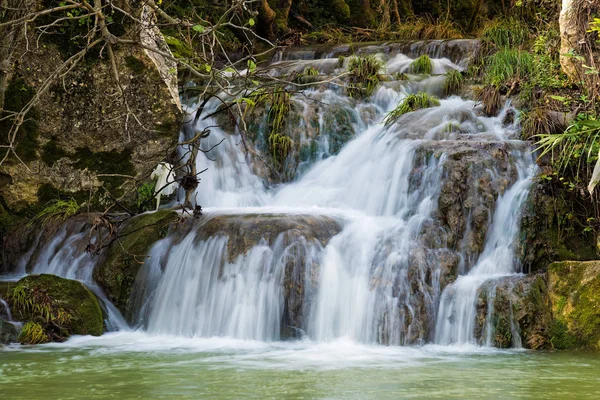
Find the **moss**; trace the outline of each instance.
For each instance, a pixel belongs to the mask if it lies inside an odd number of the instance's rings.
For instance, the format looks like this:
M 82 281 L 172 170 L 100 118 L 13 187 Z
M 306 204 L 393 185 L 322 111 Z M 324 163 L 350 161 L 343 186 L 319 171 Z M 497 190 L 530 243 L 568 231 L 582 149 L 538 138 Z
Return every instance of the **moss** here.
M 42 275 L 31 275 L 9 285 L 7 299 L 15 318 L 21 321 L 39 324 L 50 340 L 55 341 L 62 341 L 74 334 L 100 336 L 104 331 L 103 314 L 98 300 L 90 290 L 78 281 L 70 280 L 51 275 L 44 274 Z
M 63 149 L 59 145 L 58 139 L 54 136 L 42 147 L 41 158 L 48 166 L 53 166 L 55 162 L 63 158 L 69 157 L 69 154 Z
M 147 69 L 145 64 L 144 63 L 144 62 L 133 56 L 129 55 L 128 55 L 124 57 L 124 61 L 126 66 L 137 75 L 143 74 Z
M 600 262 L 596 261 L 588 262 L 579 262 L 568 261 L 552 263 L 548 268 L 551 291 L 552 308 L 554 319 L 554 323 L 552 327 L 552 344 L 557 348 L 565 349 L 584 348 L 600 349 Z
M 120 238 L 111 244 L 107 251 L 108 257 L 94 269 L 94 278 L 105 291 L 110 301 L 125 315 L 127 314 L 131 288 L 139 269 L 143 264 L 152 245 L 166 235 L 170 224 L 177 219 L 178 214 L 171 210 L 161 210 L 153 213 L 143 214 L 128 221 L 118 234 Z
M 34 108 L 29 111 L 26 119 L 21 126 L 16 137 L 16 152 L 23 162 L 29 162 L 36 159 L 39 146 L 38 139 L 39 135 L 37 119 L 38 117 L 36 109 Z M 4 106 L 7 112 L 19 112 L 32 100 L 35 94 L 35 89 L 31 87 L 21 78 L 13 78 L 8 84 L 6 89 Z M 13 118 L 6 118 L 5 112 L 0 112 L 0 132 L 9 132 L 13 124 Z M 0 135 L 0 145 L 9 145 L 6 135 Z
M 94 152 L 86 147 L 81 148 L 77 148 L 73 158 L 75 161 L 75 168 L 82 169 L 88 169 L 99 174 L 114 174 L 135 176 L 135 168 L 131 159 L 132 150 L 124 150 L 120 152 L 115 150 L 102 152 Z M 100 177 L 99 179 L 104 183 L 107 189 L 113 192 L 113 195 L 120 195 L 116 190 L 127 180 L 123 177 Z

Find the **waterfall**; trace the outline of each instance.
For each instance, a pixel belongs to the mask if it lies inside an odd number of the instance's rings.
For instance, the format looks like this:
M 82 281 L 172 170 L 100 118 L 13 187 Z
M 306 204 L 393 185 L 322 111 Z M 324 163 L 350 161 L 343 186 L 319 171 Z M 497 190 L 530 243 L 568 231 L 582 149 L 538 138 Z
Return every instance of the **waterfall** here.
M 301 149 L 286 164 L 286 179 L 274 185 L 259 158 L 247 154 L 238 127 L 213 115 L 220 105 L 216 100 L 208 103 L 196 126 L 181 133 L 181 141 L 189 140 L 192 133 L 209 129 L 211 133 L 196 161 L 201 180 L 195 196 L 206 212 L 189 230 L 156 241 L 136 278 L 130 301 L 135 311 L 134 326 L 151 334 L 196 337 L 226 336 L 238 339 L 268 341 L 301 338 L 322 342 L 344 338 L 366 344 L 409 345 L 435 342 L 444 345 L 470 343 L 491 344 L 475 335 L 476 301 L 483 283 L 520 272 L 513 245 L 519 231 L 521 212 L 535 169 L 526 143 L 514 139 L 520 130 L 514 109 L 508 101 L 497 117 L 485 117 L 478 102 L 443 95 L 444 71 L 465 69 L 475 42 L 449 41 L 406 44 L 361 45 L 279 52 L 266 71 L 274 76 L 314 68 L 325 76 L 344 71 L 343 60 L 336 57 L 353 53 L 376 54 L 385 61 L 388 75 L 407 71 L 411 62 L 424 52 L 433 57 L 433 74 L 383 82 L 368 100 L 350 99 L 339 85 L 323 84 L 291 95 L 291 115 L 285 129 Z M 81 236 L 59 233 L 41 252 L 33 270 L 81 280 L 93 288 L 92 273 L 95 264 L 80 249 Z M 411 112 L 386 127 L 382 121 L 407 95 L 424 91 L 441 97 L 440 106 Z M 264 145 L 268 128 L 263 115 L 248 122 L 257 146 Z
M 435 342 L 443 345 L 477 343 L 474 334 L 474 330 L 476 315 L 476 301 L 481 285 L 491 279 L 508 276 L 518 273 L 520 268 L 519 261 L 516 257 L 514 248 L 519 232 L 523 204 L 527 197 L 535 169 L 531 154 L 518 154 L 518 181 L 498 199 L 491 227 L 486 242 L 484 250 L 476 264 L 468 274 L 459 276 L 457 280 L 445 289 L 441 299 L 436 329 Z M 488 321 L 488 336 L 492 336 Z

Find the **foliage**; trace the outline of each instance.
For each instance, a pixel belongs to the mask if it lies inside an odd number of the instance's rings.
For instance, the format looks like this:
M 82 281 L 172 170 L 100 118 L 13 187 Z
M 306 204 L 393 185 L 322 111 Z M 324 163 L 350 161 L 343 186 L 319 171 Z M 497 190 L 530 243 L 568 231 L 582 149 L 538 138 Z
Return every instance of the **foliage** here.
M 29 222 L 29 225 L 33 225 L 36 221 L 41 221 L 42 226 L 53 220 L 59 219 L 60 220 L 65 220 L 79 212 L 80 207 L 74 198 L 70 198 L 66 200 L 60 199 L 53 200 L 47 203 L 45 207 Z
M 483 103 L 484 113 L 489 116 L 495 116 L 498 112 L 502 106 L 501 101 L 499 89 L 495 86 L 489 85 L 478 91 L 477 96 L 479 100 Z
M 366 56 L 354 56 L 349 59 L 348 71 L 349 73 L 348 94 L 352 97 L 362 98 L 369 97 L 373 94 L 380 81 L 379 74 L 383 69 L 385 65 L 383 61 L 374 55 L 370 55 Z
M 136 198 L 137 212 L 142 213 L 148 211 L 154 210 L 153 201 L 155 197 L 155 189 L 156 181 L 152 181 L 143 184 L 137 188 L 136 193 L 137 194 Z
M 268 137 L 269 147 L 275 166 L 281 169 L 285 161 L 289 154 L 292 149 L 293 143 L 292 139 L 288 136 L 283 134 L 276 133 L 272 134 Z
M 447 95 L 455 94 L 459 92 L 462 88 L 464 81 L 464 77 L 461 71 L 453 70 L 446 73 L 444 84 L 444 93 Z
M 402 115 L 421 109 L 439 106 L 440 104 L 439 100 L 432 96 L 422 91 L 421 93 L 408 95 L 394 110 L 387 114 L 386 118 L 384 120 L 384 124 L 388 125 L 396 121 Z
M 524 80 L 530 75 L 533 70 L 533 58 L 531 54 L 527 52 L 514 49 L 502 49 L 490 57 L 487 61 L 485 71 L 484 79 L 487 84 L 499 87 L 510 84 L 511 82 Z
M 33 345 L 37 344 L 41 344 L 49 342 L 49 339 L 43 328 L 39 323 L 30 321 L 25 324 L 22 329 L 20 333 L 18 338 L 20 343 Z
M 312 67 L 306 67 L 303 72 L 303 75 L 308 76 L 317 76 L 320 74 L 318 70 L 316 68 Z
M 416 74 L 431 74 L 433 69 L 432 60 L 426 55 L 422 55 L 411 63 L 409 67 L 409 72 Z
M 523 125 L 523 138 L 528 139 L 541 136 L 540 135 L 556 133 L 559 128 L 552 117 L 549 108 L 542 106 L 538 106 L 526 114 Z
M 600 123 L 595 116 L 590 115 L 580 114 L 576 120 L 564 133 L 556 134 L 543 134 L 537 136 L 537 151 L 539 151 L 539 158 L 550 155 L 554 170 L 560 173 L 565 173 L 569 168 L 576 179 L 590 175 L 590 164 L 598 160 L 598 151 L 600 148 Z
M 497 19 L 487 24 L 484 28 L 480 36 L 482 41 L 493 45 L 499 48 L 515 48 L 525 43 L 529 38 L 530 34 L 529 29 L 526 24 L 521 21 L 514 18 L 509 18 L 505 19 Z

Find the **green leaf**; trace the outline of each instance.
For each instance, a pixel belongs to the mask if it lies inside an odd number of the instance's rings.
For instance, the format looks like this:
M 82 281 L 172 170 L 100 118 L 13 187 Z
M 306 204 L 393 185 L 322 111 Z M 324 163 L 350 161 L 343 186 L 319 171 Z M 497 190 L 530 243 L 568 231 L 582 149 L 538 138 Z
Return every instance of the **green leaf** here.
M 193 30 L 197 32 L 202 33 L 206 30 L 205 29 L 202 25 L 196 25 L 192 27 Z
M 255 25 L 255 20 L 252 18 L 249 19 L 249 24 L 251 27 Z
M 248 60 L 248 68 L 250 72 L 252 72 L 256 69 L 256 65 L 254 61 L 252 60 Z

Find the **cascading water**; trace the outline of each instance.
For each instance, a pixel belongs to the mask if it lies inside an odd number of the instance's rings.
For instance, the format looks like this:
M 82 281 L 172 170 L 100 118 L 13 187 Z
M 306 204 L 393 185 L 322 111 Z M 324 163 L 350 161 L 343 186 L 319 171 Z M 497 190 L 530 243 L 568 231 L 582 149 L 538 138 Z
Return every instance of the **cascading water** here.
M 216 117 L 200 118 L 195 131 L 212 130 L 197 160 L 197 171 L 206 169 L 195 197 L 207 214 L 185 234 L 170 236 L 155 243 L 135 282 L 132 301 L 136 308 L 135 324 L 150 333 L 197 337 L 225 336 L 240 339 L 271 341 L 292 337 L 304 337 L 318 342 L 344 338 L 367 344 L 410 345 L 435 341 L 442 344 L 473 343 L 474 303 L 482 282 L 518 271 L 512 244 L 519 230 L 519 212 L 532 178 L 533 164 L 524 143 L 510 139 L 518 132 L 518 124 L 509 117 L 515 113 L 508 102 L 498 117 L 483 117 L 477 103 L 454 96 L 441 100 L 441 106 L 406 114 L 387 127 L 381 121 L 407 94 L 424 91 L 441 96 L 444 77 L 410 75 L 410 79 L 384 82 L 369 100 L 359 101 L 349 98 L 338 85 L 319 85 L 292 97 L 292 117 L 286 128 L 301 147 L 287 177 L 292 181 L 269 189 L 261 162 L 244 154 L 242 140 L 236 128 L 229 129 Z M 358 53 L 378 53 L 387 61 L 387 73 L 404 72 L 421 51 L 436 56 L 432 69 L 437 74 L 467 66 L 470 42 L 443 42 L 431 45 L 360 47 Z M 42 257 L 33 272 L 51 272 L 89 282 L 92 268 L 67 241 L 61 249 L 48 249 L 49 257 Z M 311 66 L 326 75 L 344 71 L 335 55 L 349 51 L 347 47 L 324 53 L 280 54 L 268 73 L 281 74 Z M 249 127 L 258 142 L 265 141 L 266 124 L 257 118 Z M 217 101 L 208 103 L 202 115 L 210 115 L 220 107 Z M 479 233 L 488 230 L 485 243 Z M 63 271 L 67 259 L 70 267 Z
M 519 272 L 520 265 L 515 253 L 515 243 L 519 234 L 520 220 L 523 204 L 527 197 L 535 169 L 531 155 L 517 154 L 518 181 L 498 199 L 496 208 L 484 250 L 476 264 L 468 274 L 459 276 L 457 280 L 445 289 L 441 299 L 436 329 L 435 342 L 443 345 L 476 343 L 478 339 L 474 337 L 476 314 L 476 301 L 481 285 L 488 280 L 509 276 Z M 491 329 L 488 322 L 488 337 L 484 344 L 490 344 Z

